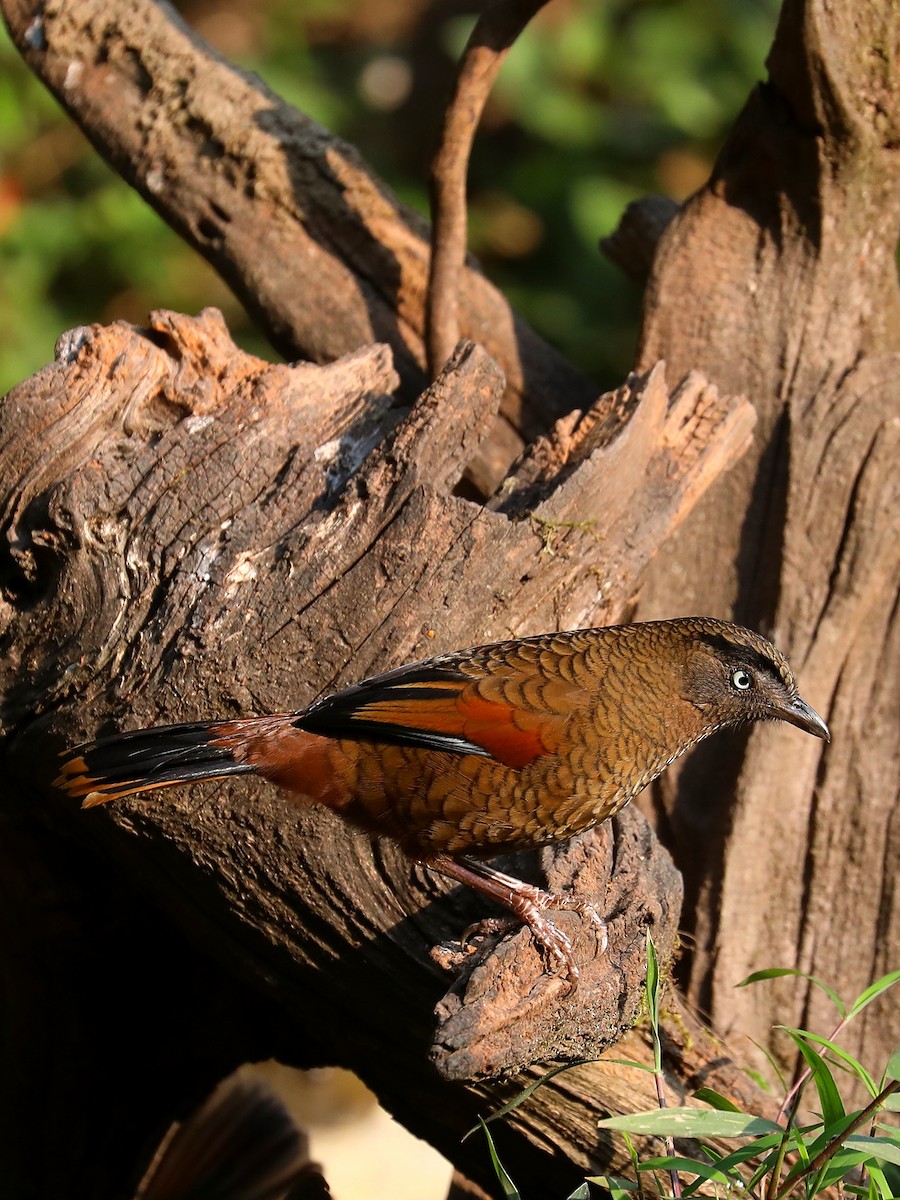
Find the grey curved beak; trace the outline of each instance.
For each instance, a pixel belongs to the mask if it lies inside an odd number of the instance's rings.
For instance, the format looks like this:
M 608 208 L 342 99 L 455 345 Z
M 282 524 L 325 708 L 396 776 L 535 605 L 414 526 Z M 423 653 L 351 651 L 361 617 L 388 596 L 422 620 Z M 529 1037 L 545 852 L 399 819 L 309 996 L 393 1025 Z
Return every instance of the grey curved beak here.
M 830 732 L 824 720 L 799 696 L 774 712 L 776 717 L 789 723 L 808 733 L 830 742 Z

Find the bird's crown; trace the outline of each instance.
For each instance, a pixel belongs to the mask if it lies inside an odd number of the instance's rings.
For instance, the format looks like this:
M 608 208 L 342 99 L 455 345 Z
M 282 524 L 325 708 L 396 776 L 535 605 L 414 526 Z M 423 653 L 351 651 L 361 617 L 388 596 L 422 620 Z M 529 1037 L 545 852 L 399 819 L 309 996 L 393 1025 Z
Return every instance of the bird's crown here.
M 711 618 L 685 618 L 672 621 L 672 625 L 682 627 L 697 644 L 708 649 L 719 659 L 777 682 L 790 697 L 796 696 L 798 689 L 795 676 L 785 656 L 774 645 L 761 635 L 749 629 L 724 621 Z

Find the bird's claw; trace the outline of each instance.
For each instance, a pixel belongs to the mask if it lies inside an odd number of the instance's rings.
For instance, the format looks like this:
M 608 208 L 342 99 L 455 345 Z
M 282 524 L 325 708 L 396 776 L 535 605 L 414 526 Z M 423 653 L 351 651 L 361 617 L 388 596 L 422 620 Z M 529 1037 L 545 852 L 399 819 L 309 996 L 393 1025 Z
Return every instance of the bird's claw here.
M 574 911 L 588 918 L 594 928 L 599 944 L 599 953 L 606 953 L 608 946 L 608 929 L 606 923 L 592 903 L 575 897 L 544 891 L 540 891 L 543 902 L 537 901 L 540 907 L 559 910 Z
M 464 929 L 459 939 L 460 945 L 464 950 L 473 938 L 480 938 L 494 934 L 503 934 L 520 927 L 522 922 L 513 916 L 508 917 L 486 917 L 473 922 Z
M 505 874 L 477 860 L 453 859 L 445 855 L 436 855 L 430 861 L 430 865 L 450 877 L 475 888 L 510 910 L 516 922 L 527 924 L 538 945 L 554 966 L 563 969 L 572 990 L 577 985 L 579 970 L 574 957 L 571 939 L 546 914 L 550 909 L 575 911 L 589 918 L 598 936 L 601 954 L 605 952 L 608 942 L 606 925 L 592 904 L 575 897 L 553 893 Z M 471 925 L 464 931 L 461 941 L 462 946 L 477 932 L 481 934 L 506 931 L 512 923 L 507 919 L 491 918 Z
M 533 888 L 534 895 L 520 896 L 515 917 L 490 917 L 474 922 L 465 929 L 460 938 L 460 944 L 464 949 L 472 938 L 506 933 L 524 924 L 529 928 L 536 943 L 555 969 L 562 969 L 569 983 L 570 991 L 574 991 L 581 973 L 575 960 L 571 938 L 551 919 L 544 914 L 550 909 L 574 911 L 588 918 L 598 935 L 599 953 L 605 953 L 608 943 L 607 928 L 594 907 L 587 902 Z

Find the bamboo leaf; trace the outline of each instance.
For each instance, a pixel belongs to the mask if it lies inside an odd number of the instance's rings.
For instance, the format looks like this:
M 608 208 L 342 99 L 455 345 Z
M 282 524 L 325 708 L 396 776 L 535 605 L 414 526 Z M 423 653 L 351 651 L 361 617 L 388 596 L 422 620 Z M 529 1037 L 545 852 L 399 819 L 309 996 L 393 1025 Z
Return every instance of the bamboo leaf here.
M 816 1193 L 826 1189 L 845 1176 L 849 1172 L 866 1161 L 867 1156 L 864 1152 L 850 1148 L 845 1147 L 837 1152 L 822 1169 L 818 1177 Z
M 814 976 L 794 968 L 770 968 L 754 972 L 735 986 L 742 987 L 765 980 L 787 976 L 792 976 L 806 980 L 822 990 L 831 1000 L 843 1018 L 847 1016 L 847 1008 L 835 991 L 825 983 Z
M 877 1161 L 888 1162 L 900 1167 L 900 1140 L 890 1137 L 870 1137 L 862 1135 L 852 1135 L 846 1139 L 845 1146 L 849 1148 L 865 1152 L 867 1157 Z
M 591 1200 L 589 1184 L 586 1180 L 576 1188 L 565 1200 Z
M 900 970 L 895 970 L 881 977 L 864 990 L 851 1006 L 848 1016 L 853 1017 L 881 994 L 900 980 Z
M 671 1107 L 663 1110 L 653 1110 L 607 1118 L 597 1122 L 600 1128 L 653 1136 L 692 1137 L 740 1137 L 776 1133 L 780 1136 L 783 1132 L 781 1127 L 768 1119 L 747 1114 L 687 1107 Z

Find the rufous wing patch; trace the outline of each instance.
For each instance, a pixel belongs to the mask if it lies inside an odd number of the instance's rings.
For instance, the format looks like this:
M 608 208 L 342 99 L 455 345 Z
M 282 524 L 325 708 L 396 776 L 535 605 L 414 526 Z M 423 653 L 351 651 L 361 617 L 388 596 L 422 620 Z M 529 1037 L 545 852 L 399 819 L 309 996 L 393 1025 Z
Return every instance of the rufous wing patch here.
M 512 767 L 523 767 L 539 756 L 549 753 L 556 738 L 549 736 L 553 721 L 538 714 L 524 713 L 507 704 L 484 700 L 471 688 L 449 693 L 445 687 L 424 697 L 420 685 L 414 698 L 400 695 L 359 705 L 348 717 L 345 731 L 369 738 L 409 743 L 460 753 L 481 753 Z

